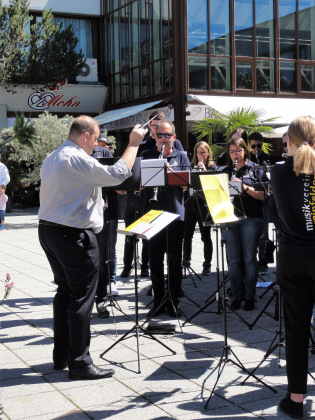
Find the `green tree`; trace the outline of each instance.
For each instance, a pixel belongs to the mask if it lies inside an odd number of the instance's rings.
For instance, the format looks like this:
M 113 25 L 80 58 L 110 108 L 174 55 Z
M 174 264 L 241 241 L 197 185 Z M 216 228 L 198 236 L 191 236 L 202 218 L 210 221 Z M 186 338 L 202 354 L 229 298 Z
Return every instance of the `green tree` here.
M 10 0 L 9 7 L 3 7 L 0 0 L 0 76 L 0 86 L 4 86 L 9 90 L 14 91 L 14 85 L 28 83 L 43 87 L 53 86 L 65 79 L 74 82 L 84 62 L 84 58 L 81 50 L 77 54 L 75 50 L 78 40 L 73 33 L 71 25 L 63 30 L 61 24 L 54 25 L 52 11 L 44 11 L 41 19 L 34 20 L 29 14 L 27 0 Z
M 27 62 L 27 49 L 29 45 L 29 33 L 27 29 L 29 26 L 30 19 L 27 7 L 27 0 L 11 1 L 9 7 L 2 7 L 2 0 L 0 0 L 0 85 L 6 86 L 9 84 L 13 83 L 25 73 Z
M 225 114 L 213 111 L 216 117 L 217 118 L 206 118 L 201 121 L 196 121 L 192 127 L 198 141 L 202 140 L 206 137 L 211 148 L 215 159 L 222 152 L 223 148 L 212 144 L 213 142 L 213 137 L 214 133 L 222 133 L 226 141 L 228 141 L 232 132 L 238 128 L 242 128 L 246 131 L 247 135 L 255 131 L 267 136 L 272 132 L 273 128 L 267 124 L 276 120 L 278 117 L 266 119 L 263 119 L 264 111 L 258 110 L 257 111 L 250 107 L 246 108 L 237 108 Z M 267 152 L 271 150 L 271 145 L 267 143 L 264 143 L 263 149 Z

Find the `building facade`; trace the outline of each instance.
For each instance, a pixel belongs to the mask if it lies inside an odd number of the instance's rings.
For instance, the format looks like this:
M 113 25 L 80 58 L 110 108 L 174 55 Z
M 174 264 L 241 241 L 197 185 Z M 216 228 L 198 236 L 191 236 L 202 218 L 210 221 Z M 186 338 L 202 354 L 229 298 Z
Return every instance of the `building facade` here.
M 104 91 L 97 109 L 92 109 L 90 103 L 72 110 L 68 108 L 66 112 L 100 114 L 99 121 L 117 136 L 126 139 L 133 123 L 145 121 L 152 109 L 163 109 L 175 123 L 178 136 L 187 148 L 195 140 L 191 133 L 193 122 L 213 115 L 212 111 L 225 112 L 237 107 L 251 107 L 267 111 L 265 118 L 278 117 L 278 125 L 287 125 L 297 112 L 308 115 L 314 113 L 315 97 L 315 0 L 91 0 L 87 2 L 52 0 L 31 0 L 29 8 L 34 17 L 40 17 L 42 9 L 52 8 L 56 21 L 62 21 L 65 26 L 71 24 L 79 41 L 79 46 L 87 59 L 87 65 L 79 79 L 79 84 L 71 86 L 72 91 L 76 88 L 82 90 L 82 104 L 86 96 L 93 97 L 96 90 L 84 94 L 83 86 Z M 60 112 L 60 108 L 49 111 Z

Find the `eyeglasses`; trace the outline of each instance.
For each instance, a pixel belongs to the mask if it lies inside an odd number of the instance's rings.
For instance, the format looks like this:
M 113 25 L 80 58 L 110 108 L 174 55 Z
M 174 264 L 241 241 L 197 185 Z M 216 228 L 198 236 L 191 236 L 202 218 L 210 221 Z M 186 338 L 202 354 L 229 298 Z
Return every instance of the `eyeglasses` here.
M 232 154 L 240 153 L 245 149 L 238 149 L 234 150 L 229 150 L 229 153 Z
M 155 125 L 151 123 L 150 126 L 152 130 L 152 128 L 156 129 L 158 125 L 159 124 L 155 124 Z
M 285 147 L 287 147 L 287 142 L 283 142 L 283 147 L 287 148 Z
M 174 134 L 170 133 L 158 133 L 156 134 L 157 138 L 161 139 L 164 138 L 170 139 L 169 138 L 173 137 Z
M 257 147 L 258 149 L 262 148 L 262 144 L 258 143 L 259 144 L 254 144 L 250 146 L 253 150 L 254 149 Z
M 205 155 L 208 153 L 205 151 L 203 152 L 197 152 L 197 154 L 201 155 Z

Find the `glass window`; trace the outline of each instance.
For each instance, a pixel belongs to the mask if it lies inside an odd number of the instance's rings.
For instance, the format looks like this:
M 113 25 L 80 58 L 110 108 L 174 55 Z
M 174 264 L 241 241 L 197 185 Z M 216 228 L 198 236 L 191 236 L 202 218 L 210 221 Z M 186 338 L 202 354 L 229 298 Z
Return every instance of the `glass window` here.
M 114 62 L 115 70 L 113 71 L 118 72 L 120 68 L 119 53 L 119 18 L 118 11 L 114 13 L 114 20 L 113 25 L 114 35 L 112 40 L 112 44 L 113 50 L 111 55 Z
M 301 68 L 301 90 L 304 91 L 315 91 L 315 66 L 313 65 L 302 65 Z
M 296 57 L 296 1 L 279 0 L 279 7 L 280 29 L 280 58 L 295 59 Z
M 230 83 L 230 60 L 222 58 L 217 58 L 211 57 L 211 90 L 222 90 L 226 91 L 231 90 Z
M 208 49 L 208 25 L 207 0 L 188 0 L 187 3 L 188 15 L 187 19 L 188 25 L 188 52 L 195 53 L 206 54 Z
M 146 68 L 142 69 L 140 69 L 140 73 L 141 77 L 140 86 L 141 90 L 140 92 L 140 96 L 146 96 L 148 93 L 148 82 L 149 76 L 148 72 Z
M 280 65 L 280 90 L 281 92 L 294 93 L 297 91 L 296 80 L 296 67 L 294 62 L 281 62 Z
M 256 0 L 255 7 L 256 34 L 256 57 L 265 57 L 274 58 L 274 32 L 273 21 L 274 13 L 273 0 Z
M 138 11 L 138 6 L 137 2 L 132 4 L 131 13 L 131 18 L 130 22 L 131 24 L 129 29 L 130 31 L 129 43 L 130 53 L 130 65 L 131 67 L 140 65 L 139 64 L 139 46 L 138 25 L 139 20 Z
M 229 0 L 210 0 L 210 53 L 216 55 L 230 55 L 230 44 L 229 11 Z
M 235 47 L 237 56 L 253 56 L 253 0 L 235 0 Z
M 161 73 L 162 89 L 164 91 L 168 90 L 171 88 L 172 68 L 172 61 L 170 60 L 163 60 L 162 63 L 162 75 Z
M 160 33 L 160 2 L 158 1 L 154 1 L 150 6 L 150 20 L 151 38 L 150 47 L 151 51 L 150 56 L 150 60 L 155 60 L 159 58 L 160 58 L 160 51 L 161 47 L 160 40 L 161 40 Z
M 161 83 L 161 62 L 157 61 L 159 62 L 152 63 L 151 66 L 151 75 L 150 79 L 151 85 L 151 92 L 152 94 L 161 92 L 162 88 Z
M 78 39 L 78 43 L 75 49 L 77 53 L 81 50 L 86 58 L 94 58 L 93 31 L 93 23 L 91 20 L 70 18 L 54 17 L 54 23 L 63 23 L 63 29 L 71 25 L 74 34 Z
M 259 92 L 274 92 L 275 88 L 274 66 L 274 62 L 272 61 L 263 61 L 257 60 L 256 65 L 256 90 Z
M 188 56 L 189 76 L 189 88 L 195 90 L 209 90 L 208 75 L 208 61 L 207 57 L 197 56 Z
M 138 98 L 140 97 L 139 80 L 139 68 L 138 68 L 131 70 L 131 98 L 134 99 Z
M 252 90 L 253 89 L 252 82 L 252 64 L 248 62 L 237 62 L 236 65 L 236 88 L 239 89 L 248 89 Z
M 299 58 L 305 60 L 315 60 L 315 0 L 299 0 L 298 7 L 299 5 Z

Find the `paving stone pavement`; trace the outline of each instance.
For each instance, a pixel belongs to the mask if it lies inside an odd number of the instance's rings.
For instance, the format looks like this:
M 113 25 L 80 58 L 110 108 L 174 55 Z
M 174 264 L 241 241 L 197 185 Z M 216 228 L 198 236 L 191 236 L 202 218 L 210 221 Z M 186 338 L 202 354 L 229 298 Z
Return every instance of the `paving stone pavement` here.
M 257 302 L 254 312 L 245 312 L 241 309 L 235 313 L 227 308 L 227 341 L 224 340 L 224 318 L 214 298 L 218 280 L 222 285 L 221 238 L 212 232 L 214 251 L 211 275 L 199 277 L 192 275 L 182 281 L 185 297 L 180 300 L 184 315 L 179 321 L 163 315 L 150 321 L 155 324 L 170 323 L 175 326 L 176 334 L 155 336 L 175 354 L 140 331 L 138 341 L 133 331 L 127 338 L 108 350 L 123 334 L 135 327 L 135 287 L 133 274 L 127 279 L 116 278 L 119 295 L 115 300 L 121 310 L 111 306 L 112 317 L 100 320 L 93 311 L 91 353 L 95 363 L 101 367 L 112 366 L 116 370 L 113 378 L 94 381 L 69 381 L 67 371 L 54 371 L 52 364 L 53 332 L 52 303 L 55 291 L 52 272 L 37 237 L 37 208 L 21 209 L 15 208 L 6 217 L 5 229 L 0 232 L 0 300 L 3 296 L 5 275 L 9 272 L 14 283 L 11 293 L 0 305 L 1 322 L 0 365 L 0 419 L 67 419 L 71 420 L 96 419 L 178 419 L 182 420 L 217 419 L 286 419 L 285 415 L 278 412 L 277 406 L 286 391 L 284 348 L 277 346 L 279 325 L 275 318 L 276 301 L 272 289 L 261 296 L 266 289 L 257 288 Z M 141 278 L 139 282 L 139 325 L 144 324 L 152 297 L 146 295 L 151 279 Z M 197 228 L 193 242 L 192 268 L 200 275 L 203 259 L 202 242 Z M 315 382 L 309 375 L 309 391 L 305 400 L 305 418 L 315 417 Z M 121 274 L 124 237 L 118 234 L 117 252 L 118 264 L 117 273 Z M 259 281 L 275 281 L 275 264 L 269 264 L 269 275 Z M 309 371 L 315 376 L 315 356 L 310 354 Z M 241 369 L 253 370 L 263 360 L 255 372 L 256 378 L 250 377 Z M 266 359 L 265 354 L 274 343 L 276 348 Z M 214 392 L 206 409 L 206 403 L 214 386 Z M 203 311 L 195 315 L 199 308 L 206 306 Z M 223 364 L 218 364 L 223 354 Z M 218 260 L 220 269 L 216 270 Z M 194 315 L 190 321 L 183 322 Z

